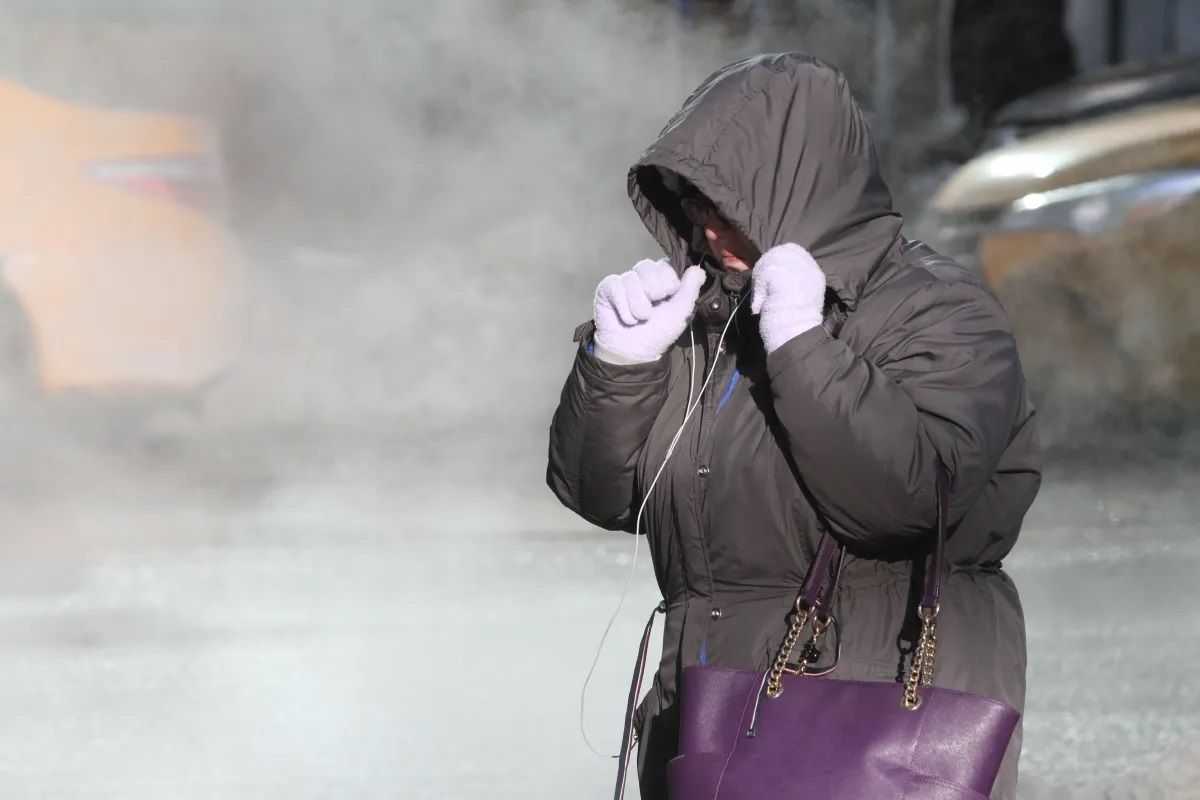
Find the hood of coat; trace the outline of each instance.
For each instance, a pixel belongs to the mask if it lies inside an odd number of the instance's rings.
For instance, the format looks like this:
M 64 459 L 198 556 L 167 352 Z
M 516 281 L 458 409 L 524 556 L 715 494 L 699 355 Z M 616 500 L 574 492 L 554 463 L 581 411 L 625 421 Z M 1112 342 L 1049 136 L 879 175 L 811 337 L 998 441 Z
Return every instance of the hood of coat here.
M 697 88 L 628 173 L 628 192 L 639 215 L 678 270 L 702 260 L 705 252 L 703 234 L 688 222 L 680 207 L 676 190 L 681 177 L 697 186 L 727 220 L 738 227 L 761 252 L 787 241 L 805 246 L 825 271 L 830 288 L 852 309 L 871 273 L 898 242 L 902 221 L 881 174 L 867 123 L 843 75 L 835 68 L 803 53 L 759 55 L 734 63 L 713 74 Z

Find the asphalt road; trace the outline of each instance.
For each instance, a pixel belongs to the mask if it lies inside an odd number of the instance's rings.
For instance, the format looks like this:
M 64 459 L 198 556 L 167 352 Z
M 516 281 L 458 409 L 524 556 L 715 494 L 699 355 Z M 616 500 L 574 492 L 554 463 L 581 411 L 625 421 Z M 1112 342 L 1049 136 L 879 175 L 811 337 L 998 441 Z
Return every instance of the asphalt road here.
M 541 484 L 538 432 L 509 441 L 451 424 L 437 432 L 358 447 L 279 439 L 271 445 L 198 438 L 134 451 L 60 446 L 7 450 L 0 602 L 0 797 L 18 798 L 549 798 L 606 796 L 614 764 L 587 751 L 579 732 L 579 688 L 629 567 L 633 538 L 590 529 L 560 508 Z M 1029 702 L 1022 772 L 1022 798 L 1200 798 L 1200 581 L 1200 541 L 1196 529 L 1200 479 L 1180 461 L 1057 470 L 1051 474 L 1008 566 L 1022 592 L 1029 628 Z M 603 751 L 615 749 L 626 683 L 640 625 L 658 598 L 644 557 L 589 692 L 586 720 L 591 740 Z M 455 466 L 467 448 L 475 455 L 470 469 Z

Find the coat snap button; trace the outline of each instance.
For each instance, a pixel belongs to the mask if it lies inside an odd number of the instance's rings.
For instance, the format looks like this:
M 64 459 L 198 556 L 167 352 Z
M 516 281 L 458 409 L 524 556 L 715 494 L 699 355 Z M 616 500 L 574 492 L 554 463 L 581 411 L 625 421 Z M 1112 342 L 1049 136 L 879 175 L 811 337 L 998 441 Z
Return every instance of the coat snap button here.
M 710 471 L 709 467 L 706 465 L 701 465 L 697 470 L 697 475 L 703 477 L 708 475 Z
M 714 620 L 720 619 L 722 615 L 721 609 L 717 608 L 713 608 L 710 613 L 710 617 Z

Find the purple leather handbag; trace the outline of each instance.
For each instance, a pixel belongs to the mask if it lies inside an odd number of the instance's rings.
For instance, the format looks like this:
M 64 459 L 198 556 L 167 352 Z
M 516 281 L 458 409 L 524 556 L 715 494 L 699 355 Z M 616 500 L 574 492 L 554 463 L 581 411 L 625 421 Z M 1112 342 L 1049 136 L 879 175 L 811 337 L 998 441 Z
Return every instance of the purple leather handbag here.
M 939 464 L 937 533 L 926 572 L 923 598 L 917 611 L 923 625 L 905 685 L 821 678 L 830 671 L 810 668 L 823 632 L 834 622 L 830 612 L 841 570 L 830 571 L 838 545 L 826 532 L 799 593 L 788 631 L 771 667 L 766 672 L 693 665 L 682 670 L 679 754 L 667 764 L 671 800 L 758 800 L 764 798 L 812 798 L 816 800 L 977 800 L 988 797 L 1020 714 L 1000 701 L 969 693 L 932 686 L 940 580 L 943 571 L 949 482 Z M 616 798 L 622 798 L 629 753 L 632 713 L 628 713 Z M 789 660 L 805 629 L 812 631 L 794 666 Z M 632 692 L 639 687 L 649 629 L 648 625 Z

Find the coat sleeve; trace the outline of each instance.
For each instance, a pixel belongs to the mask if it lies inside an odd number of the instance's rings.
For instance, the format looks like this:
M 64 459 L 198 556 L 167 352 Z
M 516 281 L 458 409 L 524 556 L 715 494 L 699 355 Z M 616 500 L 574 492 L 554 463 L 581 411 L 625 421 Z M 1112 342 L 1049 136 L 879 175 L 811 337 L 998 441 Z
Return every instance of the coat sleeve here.
M 864 357 L 820 327 L 797 336 L 770 354 L 767 365 L 776 414 L 789 450 L 811 498 L 841 541 L 869 552 L 904 552 L 928 535 L 936 519 L 935 464 L 940 458 L 951 476 L 950 526 L 956 524 L 976 502 L 991 478 L 1009 440 L 1025 388 L 1015 343 L 1003 308 L 985 289 L 968 283 L 944 282 L 922 288 L 900 303 Z
M 563 504 L 593 524 L 606 529 L 634 532 L 638 504 L 635 469 L 652 425 L 663 406 L 668 388 L 669 360 L 665 357 L 653 362 L 628 365 L 610 364 L 595 357 L 587 348 L 590 336 L 583 336 L 550 426 L 546 483 Z

